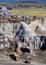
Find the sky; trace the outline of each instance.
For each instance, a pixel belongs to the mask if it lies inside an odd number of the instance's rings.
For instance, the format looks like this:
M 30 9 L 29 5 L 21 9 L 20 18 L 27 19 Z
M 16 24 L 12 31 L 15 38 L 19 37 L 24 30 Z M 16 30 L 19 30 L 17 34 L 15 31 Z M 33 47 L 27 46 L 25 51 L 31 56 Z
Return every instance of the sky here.
M 46 0 L 0 0 L 0 2 L 14 2 L 25 1 L 32 1 L 35 2 L 33 1 L 39 2 L 46 3 Z

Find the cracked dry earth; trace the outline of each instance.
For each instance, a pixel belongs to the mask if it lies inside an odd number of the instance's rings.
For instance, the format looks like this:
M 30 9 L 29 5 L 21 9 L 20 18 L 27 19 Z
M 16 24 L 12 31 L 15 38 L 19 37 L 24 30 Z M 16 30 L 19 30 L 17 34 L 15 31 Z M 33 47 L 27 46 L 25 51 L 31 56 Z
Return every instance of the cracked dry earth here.
M 31 61 L 30 64 L 29 63 L 23 63 L 22 61 L 21 62 L 20 61 L 15 61 L 13 59 L 11 59 L 11 57 L 7 54 L 7 52 L 0 52 L 0 65 L 26 65 L 27 64 L 27 65 L 46 65 L 46 56 L 45 57 L 43 56 L 44 54 L 43 54 L 40 56 L 40 52 L 38 52 L 39 57 L 32 57 L 32 56 L 29 56 Z M 44 57 L 44 58 L 43 58 Z

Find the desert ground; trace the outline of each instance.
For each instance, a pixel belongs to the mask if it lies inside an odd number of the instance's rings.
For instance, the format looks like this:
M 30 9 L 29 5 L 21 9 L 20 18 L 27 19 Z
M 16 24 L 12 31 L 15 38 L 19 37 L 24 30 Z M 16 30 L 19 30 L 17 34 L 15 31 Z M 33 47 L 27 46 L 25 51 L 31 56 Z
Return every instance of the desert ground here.
M 37 16 L 42 17 L 46 17 L 46 9 L 41 9 L 43 8 L 39 9 L 41 8 L 33 8 L 27 9 L 29 8 L 25 9 L 24 8 L 22 9 L 16 9 L 9 11 L 14 14 L 18 14 L 28 16 Z
M 10 56 L 9 58 L 8 51 L 6 51 L 8 52 L 4 51 L 0 53 L 0 65 L 26 65 L 26 63 L 24 63 L 21 61 L 14 61 Z M 27 65 L 45 65 L 46 65 L 46 58 L 41 57 L 45 54 L 41 55 L 43 52 L 38 52 L 37 54 L 40 56 L 36 57 L 29 56 L 30 58 L 30 64 L 28 62 Z

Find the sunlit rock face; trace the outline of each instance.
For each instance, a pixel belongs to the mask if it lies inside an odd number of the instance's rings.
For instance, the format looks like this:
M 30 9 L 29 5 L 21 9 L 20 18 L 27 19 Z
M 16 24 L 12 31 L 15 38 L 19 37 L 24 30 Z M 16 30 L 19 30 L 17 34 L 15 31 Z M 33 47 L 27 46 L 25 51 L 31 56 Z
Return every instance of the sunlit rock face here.
M 0 50 L 5 50 L 9 48 L 10 48 L 10 44 L 8 43 L 4 43 L 6 44 L 1 43 L 0 46 Z
M 0 49 L 8 49 L 10 46 L 10 42 L 9 44 L 8 39 L 7 36 L 3 33 L 5 32 L 0 31 Z
M 35 28 L 35 32 L 38 34 L 42 35 L 46 35 L 46 28 L 40 24 Z
M 5 16 L 9 16 L 9 14 L 6 8 L 4 7 L 2 7 L 1 11 L 0 9 L 0 14 L 4 15 Z
M 15 16 L 9 12 L 7 8 L 3 7 L 2 8 L 1 10 L 0 8 L 0 14 L 1 14 L 7 18 L 10 18 Z
M 39 24 L 40 20 L 34 20 L 36 21 L 31 21 L 30 25 L 29 23 L 29 27 L 30 27 L 32 31 L 35 31 L 35 29 Z
M 30 27 L 29 29 L 29 27 L 26 23 L 22 22 L 18 23 L 15 24 L 15 29 L 16 31 L 15 36 L 17 36 L 19 40 L 23 42 L 28 46 L 32 45 L 30 46 L 33 47 L 35 49 L 37 49 L 46 50 L 46 44 L 45 43 L 46 41 L 45 41 L 46 37 L 44 36 L 45 37 L 39 36 L 33 32 L 32 31 Z M 44 40 L 44 44 L 43 41 Z M 41 39 L 42 39 L 42 40 L 41 41 Z M 45 47 L 45 48 L 44 49 L 44 47 Z M 45 38 L 45 39 L 44 39 L 44 38 Z
M 15 28 L 16 28 L 16 36 L 18 36 L 21 41 L 23 40 L 23 43 L 25 40 L 27 41 L 28 40 L 30 39 L 30 37 L 34 37 L 36 34 L 34 33 L 34 34 L 32 32 L 31 29 L 28 26 L 27 24 L 24 23 L 24 22 L 22 22 L 20 24 L 15 25 Z M 23 39 L 24 39 L 24 40 Z

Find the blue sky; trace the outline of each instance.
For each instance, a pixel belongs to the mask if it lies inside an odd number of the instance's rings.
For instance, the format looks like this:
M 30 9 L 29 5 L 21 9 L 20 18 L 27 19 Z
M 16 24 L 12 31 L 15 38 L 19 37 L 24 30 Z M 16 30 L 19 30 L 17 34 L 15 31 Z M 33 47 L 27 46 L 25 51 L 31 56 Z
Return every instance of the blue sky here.
M 41 2 L 46 3 L 46 0 L 0 0 L 0 2 L 14 2 L 25 1 L 32 1 Z

